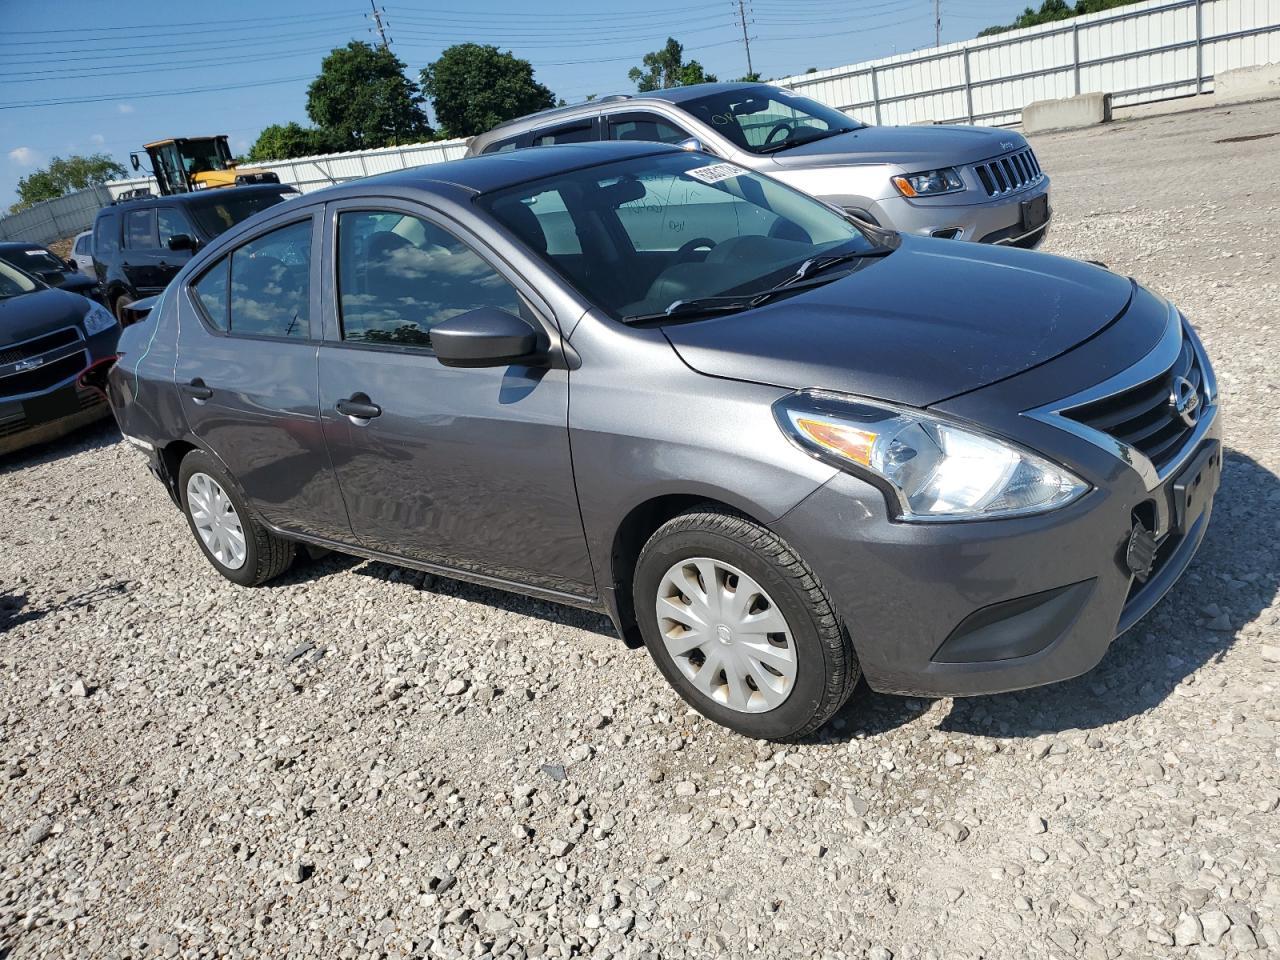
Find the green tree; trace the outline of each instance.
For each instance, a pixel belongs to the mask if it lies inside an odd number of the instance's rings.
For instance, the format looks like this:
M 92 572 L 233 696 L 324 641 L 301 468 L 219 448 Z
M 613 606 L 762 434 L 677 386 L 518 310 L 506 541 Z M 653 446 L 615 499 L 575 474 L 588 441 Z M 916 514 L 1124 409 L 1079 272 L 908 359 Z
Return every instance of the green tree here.
M 1073 5 L 1061 0 L 1044 0 L 1038 10 L 1028 6 L 1011 24 L 991 26 L 981 31 L 978 36 L 988 36 L 1013 30 L 1067 19 L 1089 13 L 1093 13 L 1136 2 L 1136 0 L 1078 0 Z
M 246 161 L 254 162 L 288 159 L 325 153 L 333 149 L 329 139 L 322 130 L 312 127 L 304 127 L 294 121 L 286 124 L 272 124 L 263 129 L 246 156 Z
M 552 90 L 535 80 L 531 63 L 491 45 L 463 43 L 447 47 L 437 59 L 420 72 L 421 88 L 431 100 L 437 121 L 446 135 L 452 137 L 469 137 L 484 132 L 505 121 L 556 105 Z
M 661 50 L 645 54 L 642 61 L 644 67 L 632 67 L 627 75 L 637 86 L 639 92 L 647 92 L 655 90 L 707 82 L 716 82 L 716 76 L 707 73 L 697 60 L 683 61 L 683 46 L 670 36 Z
M 424 99 L 416 84 L 404 76 L 405 65 L 390 50 L 354 40 L 345 47 L 335 49 L 322 61 L 321 72 L 308 88 L 307 113 L 336 150 L 367 149 L 430 140 L 434 133 L 421 106 Z
M 66 158 L 54 157 L 48 166 L 19 180 L 16 189 L 19 200 L 11 207 L 11 212 L 16 212 L 39 202 L 57 198 L 99 184 L 126 176 L 126 169 L 106 154 L 99 153 L 87 156 L 75 155 Z

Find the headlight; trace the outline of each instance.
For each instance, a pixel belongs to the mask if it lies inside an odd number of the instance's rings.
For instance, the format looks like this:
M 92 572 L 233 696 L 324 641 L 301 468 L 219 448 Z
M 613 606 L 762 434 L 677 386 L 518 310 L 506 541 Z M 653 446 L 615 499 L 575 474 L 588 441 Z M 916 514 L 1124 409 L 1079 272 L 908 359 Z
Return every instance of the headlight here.
M 901 176 L 891 177 L 892 181 L 902 195 L 909 198 L 920 196 L 929 196 L 949 193 L 964 190 L 964 185 L 956 168 L 950 167 Z
M 82 322 L 86 336 L 93 336 L 107 330 L 116 325 L 116 318 L 103 306 L 95 302 L 91 302 L 90 308 L 83 317 Z
M 1043 513 L 1068 504 L 1087 492 L 1090 486 L 1069 471 L 1006 441 L 916 410 L 824 391 L 806 390 L 782 398 L 774 404 L 774 416 L 788 437 L 805 452 L 840 468 L 864 476 L 891 495 L 899 519 L 911 521 L 973 520 Z

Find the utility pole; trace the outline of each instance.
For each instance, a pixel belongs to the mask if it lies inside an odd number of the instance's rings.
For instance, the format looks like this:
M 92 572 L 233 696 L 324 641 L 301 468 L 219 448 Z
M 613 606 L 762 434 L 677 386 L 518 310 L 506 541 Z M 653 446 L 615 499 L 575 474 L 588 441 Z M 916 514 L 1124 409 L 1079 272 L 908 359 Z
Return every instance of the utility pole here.
M 935 24 L 935 47 L 941 45 L 940 37 L 941 25 L 941 0 L 934 0 Z
M 754 76 L 754 72 L 751 57 L 749 42 L 748 29 L 746 17 L 744 0 L 737 0 L 737 4 L 740 21 L 742 28 L 744 45 L 748 69 L 747 76 Z
M 376 25 L 377 30 L 381 38 L 381 44 L 384 50 L 389 50 L 389 42 L 385 32 L 385 28 L 382 17 L 383 11 L 380 11 L 376 5 L 375 0 L 370 0 L 372 15 Z

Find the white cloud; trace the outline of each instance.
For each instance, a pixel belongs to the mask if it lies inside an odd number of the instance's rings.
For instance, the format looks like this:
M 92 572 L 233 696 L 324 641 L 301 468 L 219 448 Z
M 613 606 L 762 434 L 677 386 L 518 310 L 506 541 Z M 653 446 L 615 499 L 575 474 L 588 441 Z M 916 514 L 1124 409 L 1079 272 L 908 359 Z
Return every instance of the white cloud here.
M 90 136 L 90 142 L 95 145 L 103 145 L 105 142 L 105 138 L 103 134 L 95 133 Z
M 120 103 L 117 108 L 119 113 L 124 114 L 130 114 L 135 112 L 135 108 L 132 104 L 126 103 Z
M 33 166 L 39 161 L 39 156 L 36 151 L 29 147 L 25 146 L 20 146 L 9 151 L 8 156 L 11 162 L 20 166 Z

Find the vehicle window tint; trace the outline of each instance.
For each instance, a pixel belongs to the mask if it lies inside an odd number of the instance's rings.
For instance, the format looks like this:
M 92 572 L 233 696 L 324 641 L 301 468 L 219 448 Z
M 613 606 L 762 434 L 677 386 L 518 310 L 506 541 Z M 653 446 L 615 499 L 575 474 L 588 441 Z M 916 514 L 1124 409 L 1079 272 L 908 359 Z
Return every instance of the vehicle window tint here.
M 657 115 L 632 115 L 611 119 L 609 123 L 609 136 L 611 140 L 678 143 L 689 138 L 689 134 Z
M 536 224 L 526 220 L 519 232 L 524 240 L 541 252 L 551 255 L 581 255 L 582 245 L 575 225 L 559 192 L 555 190 L 547 190 L 519 202 L 526 206 Z
M 355 342 L 395 344 L 426 347 L 430 345 L 430 328 L 444 320 L 483 306 L 521 313 L 521 302 L 514 288 L 468 246 L 444 230 L 420 218 L 408 214 L 368 211 L 341 212 L 338 227 L 338 280 L 343 340 Z
M 483 151 L 484 155 L 514 151 L 517 147 L 518 137 L 514 137 L 503 140 L 496 141 L 488 145 Z
M 91 235 L 86 234 L 81 236 L 76 240 L 74 252 L 81 255 L 85 255 L 89 253 Z
M 183 211 L 178 208 L 158 208 L 157 214 L 159 246 L 164 249 L 168 249 L 168 242 L 173 236 L 184 235 L 194 236 L 194 231 L 188 219 Z
M 117 217 L 113 214 L 106 214 L 97 219 L 94 229 L 94 251 L 96 256 L 103 258 L 119 250 L 119 226 Z
M 580 125 L 560 128 L 535 135 L 532 144 L 534 146 L 591 142 L 596 139 L 594 125 L 590 123 Z
M 232 334 L 273 337 L 304 338 L 309 336 L 309 291 L 312 221 L 308 219 L 270 232 L 239 247 L 231 254 L 230 285 L 231 290 L 230 327 Z
M 155 249 L 158 245 L 156 231 L 156 212 L 154 208 L 128 211 L 125 215 L 125 246 L 130 249 Z
M 741 237 L 776 235 L 786 228 L 765 195 L 760 181 L 744 181 L 745 189 L 757 195 L 749 198 L 733 185 L 721 188 L 677 175 L 646 173 L 637 178 L 644 189 L 644 195 L 621 204 L 617 208 L 618 219 L 638 252 L 673 251 L 690 239 L 705 238 L 718 244 Z M 788 239 L 809 240 L 798 235 Z M 698 228 L 691 234 L 690 229 L 695 222 Z
M 193 290 L 208 319 L 216 328 L 225 332 L 227 328 L 228 302 L 228 258 L 225 257 L 193 284 Z

